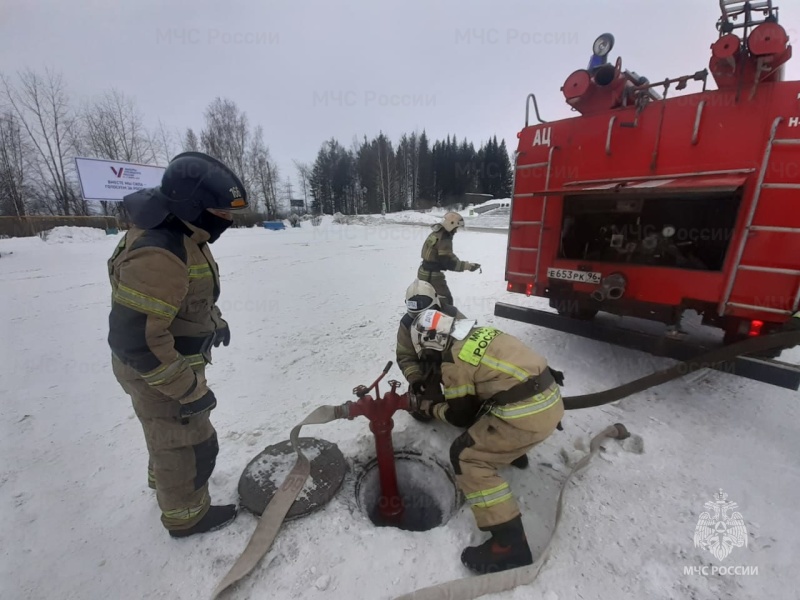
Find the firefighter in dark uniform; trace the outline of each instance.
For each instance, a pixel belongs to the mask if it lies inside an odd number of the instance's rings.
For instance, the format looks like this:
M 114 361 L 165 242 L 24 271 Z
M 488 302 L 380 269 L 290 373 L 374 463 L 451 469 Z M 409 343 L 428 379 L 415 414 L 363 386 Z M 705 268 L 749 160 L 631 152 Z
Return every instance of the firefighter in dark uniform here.
M 418 356 L 412 344 L 410 328 L 415 316 L 429 308 L 436 308 L 451 316 L 461 319 L 467 318 L 453 305 L 442 306 L 434 288 L 430 283 L 417 279 L 406 289 L 406 313 L 401 319 L 397 333 L 396 357 L 397 363 L 414 393 L 432 401 L 443 400 L 441 385 L 440 354 L 433 352 Z M 433 418 L 415 410 L 411 415 L 419 421 L 429 421 Z
M 108 340 L 112 353 L 113 372 L 124 391 L 129 395 L 143 430 L 149 457 L 148 480 L 156 495 L 161 512 L 161 522 L 173 538 L 214 530 L 233 521 L 237 513 L 236 505 L 213 506 L 209 497 L 208 481 L 214 469 L 219 448 L 216 432 L 210 421 L 210 413 L 216 406 L 216 399 L 206 380 L 205 369 L 211 358 L 211 346 L 229 345 L 230 330 L 217 305 L 220 292 L 219 270 L 209 247 L 232 224 L 231 212 L 248 207 L 245 188 L 239 178 L 226 166 L 212 157 L 194 151 L 177 155 L 166 168 L 160 186 L 131 194 L 122 199 L 133 224 L 124 236 L 108 262 L 112 294 Z
M 453 305 L 453 298 L 443 271 L 454 271 L 458 272 L 478 270 L 481 265 L 460 260 L 453 252 L 453 237 L 458 229 L 464 226 L 464 221 L 460 214 L 453 212 L 448 212 L 443 217 L 442 221 L 432 227 L 433 231 L 429 234 L 424 243 L 421 252 L 422 261 L 417 274 L 418 279 L 431 283 L 440 298 L 443 305 Z
M 508 484 L 497 472 L 498 467 L 509 465 L 546 439 L 557 429 L 564 414 L 564 406 L 559 387 L 563 382 L 563 374 L 550 368 L 545 358 L 515 338 L 492 327 L 477 327 L 475 321 L 455 319 L 436 310 L 426 310 L 415 318 L 411 328 L 412 342 L 418 354 L 427 351 L 440 352 L 444 401 L 426 404 L 418 398 L 412 398 L 412 405 L 443 421 L 452 422 L 453 416 L 467 409 L 477 401 L 484 405 L 477 419 L 451 444 L 450 453 L 458 485 L 470 506 L 479 529 L 491 533 L 492 537 L 481 545 L 465 548 L 461 556 L 464 565 L 478 573 L 504 570 L 532 564 L 533 559 L 522 524 L 520 510 Z

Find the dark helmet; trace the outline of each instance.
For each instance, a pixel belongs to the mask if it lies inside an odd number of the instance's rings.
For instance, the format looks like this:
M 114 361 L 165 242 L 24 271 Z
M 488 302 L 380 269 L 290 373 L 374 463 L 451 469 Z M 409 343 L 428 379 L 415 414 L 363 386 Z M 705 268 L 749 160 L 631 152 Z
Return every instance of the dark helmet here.
M 163 221 L 170 213 L 187 222 L 192 222 L 200 218 L 206 209 L 233 210 L 242 210 L 248 207 L 247 195 L 244 185 L 236 174 L 219 160 L 200 152 L 185 152 L 174 157 L 168 165 L 163 175 L 160 187 L 136 192 L 125 197 L 124 202 L 131 214 L 132 220 L 139 226 L 145 228 L 154 227 Z
M 191 222 L 201 215 L 205 209 L 240 210 L 248 206 L 244 185 L 231 169 L 215 158 L 199 152 L 185 152 L 174 157 L 167 167 L 162 179 L 160 190 L 169 199 L 168 210 L 180 218 Z

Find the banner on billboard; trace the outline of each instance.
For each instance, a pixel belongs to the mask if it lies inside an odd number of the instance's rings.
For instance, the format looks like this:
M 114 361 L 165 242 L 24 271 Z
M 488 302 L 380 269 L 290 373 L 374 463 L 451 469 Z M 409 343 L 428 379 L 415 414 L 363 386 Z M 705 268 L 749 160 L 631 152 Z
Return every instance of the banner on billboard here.
M 155 166 L 93 158 L 76 157 L 75 160 L 83 198 L 87 200 L 96 200 L 118 202 L 125 196 L 138 190 L 159 186 L 166 167 Z

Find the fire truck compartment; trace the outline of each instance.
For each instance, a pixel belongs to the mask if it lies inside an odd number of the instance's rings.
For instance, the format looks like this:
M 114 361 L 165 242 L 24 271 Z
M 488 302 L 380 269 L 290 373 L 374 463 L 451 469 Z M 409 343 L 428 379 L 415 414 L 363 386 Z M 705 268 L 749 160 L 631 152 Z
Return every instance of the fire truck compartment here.
M 732 192 L 699 190 L 668 194 L 601 194 L 565 195 L 563 199 L 562 231 L 558 257 L 562 259 L 686 269 L 717 272 L 722 271 L 726 255 L 735 230 L 735 225 L 742 198 L 741 190 Z

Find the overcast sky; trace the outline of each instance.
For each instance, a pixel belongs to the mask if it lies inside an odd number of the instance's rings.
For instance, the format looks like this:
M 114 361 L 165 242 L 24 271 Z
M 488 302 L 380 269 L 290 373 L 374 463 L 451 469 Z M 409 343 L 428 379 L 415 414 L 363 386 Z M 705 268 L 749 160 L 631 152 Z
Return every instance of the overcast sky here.
M 545 1 L 541 0 L 362 0 L 355 2 L 308 0 L 230 0 L 179 2 L 136 0 L 112 4 L 104 1 L 0 0 L 0 69 L 9 74 L 26 66 L 42 70 L 47 64 L 62 72 L 75 100 L 89 98 L 114 86 L 135 98 L 151 127 L 160 117 L 172 130 L 202 129 L 204 109 L 216 95 L 233 99 L 255 125 L 262 124 L 271 154 L 285 174 L 295 175 L 292 160 L 312 162 L 322 142 L 333 136 L 348 147 L 354 136 L 372 136 L 383 130 L 395 143 L 401 133 L 425 129 L 433 139 L 453 134 L 478 144 L 493 135 L 506 139 L 510 151 L 515 148 L 517 131 L 523 126 L 526 95 L 535 92 L 544 120 L 572 117 L 559 89 L 570 72 L 587 66 L 594 38 L 608 30 L 617 38 L 610 60 L 622 56 L 623 66 L 653 81 L 692 73 L 707 67 L 719 12 L 718 0 Z M 799 52 L 800 1 L 778 0 L 781 21 Z M 794 58 L 787 67 L 786 79 L 800 79 L 800 58 Z M 700 91 L 701 83 L 691 81 L 686 92 Z

